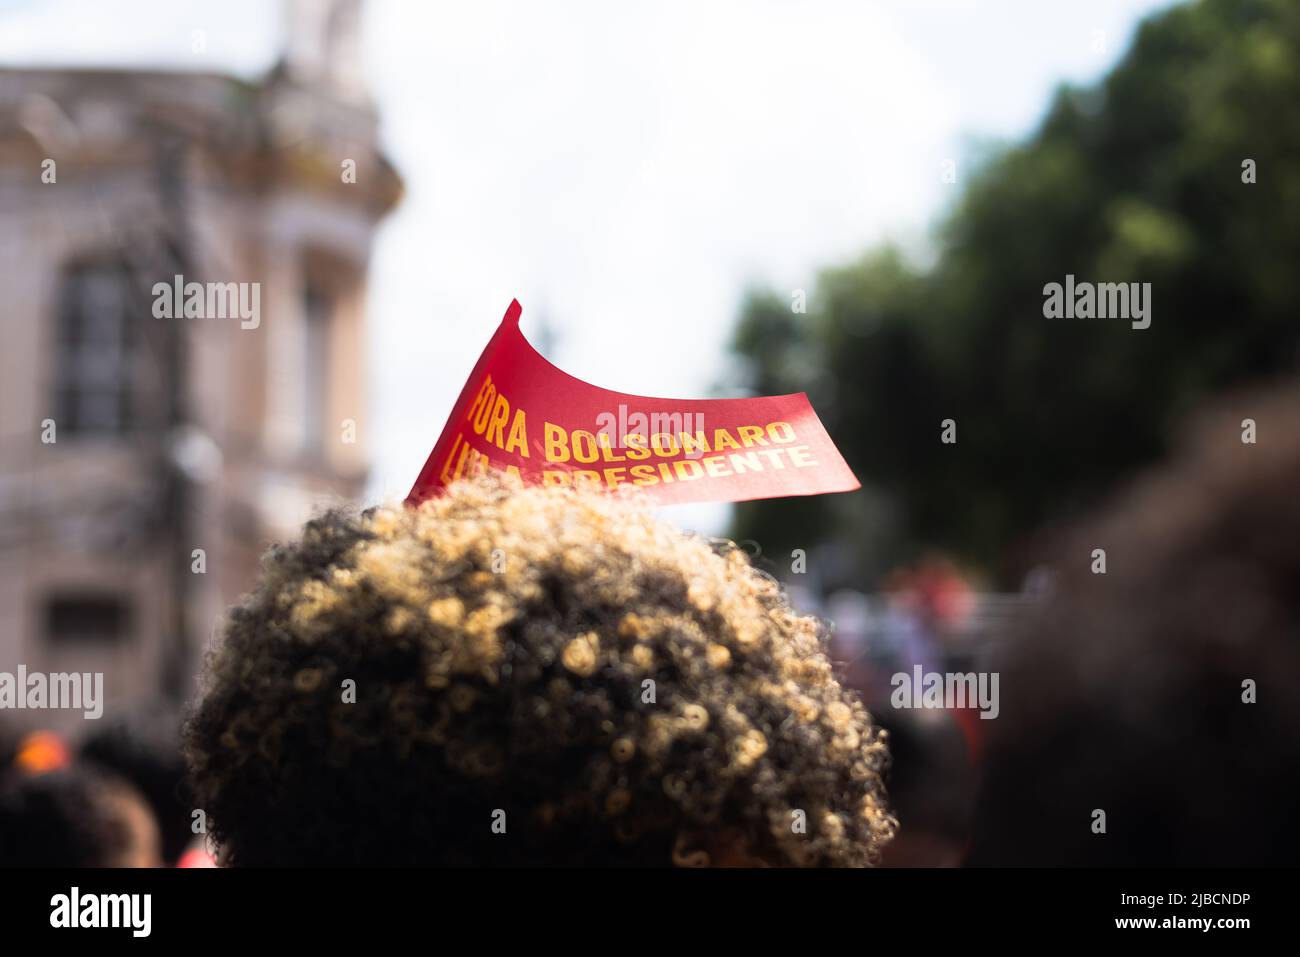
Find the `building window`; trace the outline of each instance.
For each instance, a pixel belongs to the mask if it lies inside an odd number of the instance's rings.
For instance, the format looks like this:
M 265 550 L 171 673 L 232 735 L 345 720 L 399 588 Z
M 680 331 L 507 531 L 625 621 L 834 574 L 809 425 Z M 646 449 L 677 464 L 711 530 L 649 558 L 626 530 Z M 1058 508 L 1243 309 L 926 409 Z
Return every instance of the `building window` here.
M 76 435 L 117 435 L 132 427 L 132 362 L 134 343 L 128 308 L 128 279 L 122 269 L 106 264 L 80 264 L 65 271 L 60 292 L 56 403 L 59 431 Z
M 130 609 L 125 601 L 113 595 L 93 594 L 71 594 L 50 596 L 45 605 L 44 633 L 49 642 L 55 644 L 114 644 L 126 639 L 130 626 Z
M 320 288 L 309 285 L 304 297 L 303 368 L 302 383 L 303 391 L 303 447 L 309 456 L 319 457 L 324 453 L 330 397 L 330 370 L 331 352 L 330 348 L 332 301 Z

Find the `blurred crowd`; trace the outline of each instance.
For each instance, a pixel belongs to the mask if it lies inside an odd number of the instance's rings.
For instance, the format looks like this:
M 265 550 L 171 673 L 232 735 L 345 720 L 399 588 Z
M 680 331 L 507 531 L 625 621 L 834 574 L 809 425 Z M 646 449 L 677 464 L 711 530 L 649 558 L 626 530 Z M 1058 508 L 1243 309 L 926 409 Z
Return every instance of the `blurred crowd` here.
M 201 867 L 213 865 L 185 798 L 185 773 L 180 748 L 178 712 L 165 704 L 138 708 L 124 717 L 86 723 L 87 734 L 77 742 L 45 729 L 22 734 L 0 722 L 0 867 Z

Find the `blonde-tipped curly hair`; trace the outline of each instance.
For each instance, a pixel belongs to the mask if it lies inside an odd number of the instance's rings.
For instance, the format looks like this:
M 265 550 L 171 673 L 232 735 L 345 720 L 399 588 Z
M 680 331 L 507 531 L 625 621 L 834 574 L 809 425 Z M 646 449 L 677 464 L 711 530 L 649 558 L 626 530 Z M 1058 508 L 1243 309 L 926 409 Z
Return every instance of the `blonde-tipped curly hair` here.
M 787 865 L 872 864 L 896 827 L 881 786 L 887 744 L 858 699 L 835 681 L 818 621 L 792 611 L 776 581 L 753 568 L 744 551 L 680 532 L 623 495 L 481 481 L 460 483 L 418 507 L 380 507 L 358 515 L 336 510 L 308 523 L 299 541 L 270 550 L 258 589 L 233 611 L 221 644 L 208 657 L 204 692 L 186 725 L 186 747 L 196 793 L 225 860 L 233 864 L 697 864 L 759 861 Z

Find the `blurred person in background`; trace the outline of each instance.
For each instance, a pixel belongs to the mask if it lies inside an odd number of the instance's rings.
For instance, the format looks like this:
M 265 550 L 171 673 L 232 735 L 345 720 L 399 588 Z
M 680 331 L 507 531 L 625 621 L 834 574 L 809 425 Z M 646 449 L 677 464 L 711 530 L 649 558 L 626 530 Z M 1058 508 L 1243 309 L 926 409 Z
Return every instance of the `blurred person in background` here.
M 0 867 L 154 867 L 162 865 L 158 827 L 148 802 L 127 782 L 87 763 L 72 763 L 52 770 L 34 773 L 10 768 L 0 779 Z
M 970 824 L 975 784 L 979 719 L 971 708 L 902 710 L 892 705 L 893 676 L 902 674 L 910 680 L 915 667 L 924 673 L 943 672 L 954 669 L 962 630 L 970 622 L 975 602 L 974 590 L 951 562 L 941 556 L 927 556 L 912 564 L 898 567 L 886 576 L 883 587 L 888 602 L 880 621 L 879 638 L 886 655 L 877 661 L 884 666 L 868 703 L 890 735 L 892 758 L 887 783 L 901 822 L 897 837 L 885 851 L 885 866 L 957 866 L 965 853 Z
M 159 827 L 163 860 L 169 864 L 177 862 L 195 837 L 191 830 L 191 803 L 185 797 L 185 766 L 180 747 L 180 714 L 176 708 L 161 702 L 134 708 L 121 717 L 97 722 L 81 745 L 79 757 L 124 778 L 148 801 Z
M 1290 386 L 1227 398 L 1201 419 L 1181 455 L 1136 483 L 1100 514 L 1060 537 L 1053 594 L 1007 649 L 1001 663 L 1002 714 L 991 724 L 970 865 L 1293 866 L 1300 855 L 1300 820 L 1294 809 L 1300 777 L 1300 698 L 1294 691 L 1300 671 L 1300 387 Z M 1105 549 L 1106 573 L 1096 573 L 1095 549 Z

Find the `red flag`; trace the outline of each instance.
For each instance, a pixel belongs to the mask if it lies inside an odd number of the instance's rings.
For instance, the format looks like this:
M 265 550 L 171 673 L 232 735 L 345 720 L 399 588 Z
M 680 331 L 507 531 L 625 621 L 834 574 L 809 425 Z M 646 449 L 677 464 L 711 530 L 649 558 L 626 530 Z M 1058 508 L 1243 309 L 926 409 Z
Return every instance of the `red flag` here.
M 732 501 L 849 491 L 861 487 L 822 426 L 804 393 L 737 399 L 679 400 L 632 395 L 598 388 L 562 372 L 534 350 L 519 329 L 520 304 L 515 300 L 476 364 L 406 502 L 416 504 L 454 480 L 489 469 L 515 474 L 527 482 L 550 483 L 584 482 L 604 487 L 637 486 L 663 504 L 709 501 Z

